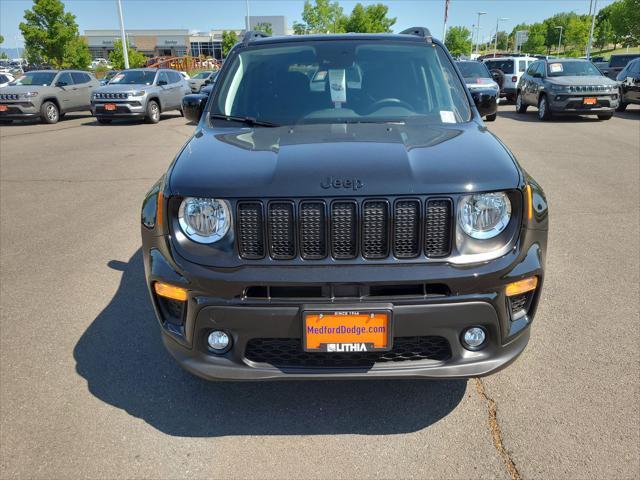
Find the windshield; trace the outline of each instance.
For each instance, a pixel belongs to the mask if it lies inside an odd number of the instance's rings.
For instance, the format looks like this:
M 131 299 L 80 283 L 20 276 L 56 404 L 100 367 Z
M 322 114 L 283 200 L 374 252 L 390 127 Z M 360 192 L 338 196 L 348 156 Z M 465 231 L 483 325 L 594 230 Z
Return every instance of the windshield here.
M 573 61 L 567 62 L 548 63 L 548 77 L 574 76 L 602 76 L 601 72 L 589 61 Z
M 514 72 L 514 60 L 498 59 L 493 60 L 487 60 L 484 62 L 490 71 L 491 70 L 496 69 L 500 70 L 504 73 L 510 74 Z
M 613 55 L 615 56 L 611 56 L 610 63 L 610 67 L 614 68 L 621 67 L 625 67 L 628 62 L 639 56 L 637 55 Z
M 489 72 L 487 68 L 483 63 L 477 62 L 458 62 L 457 65 L 463 76 L 466 80 L 475 80 L 479 78 L 491 78 L 491 74 Z
M 212 72 L 201 72 L 192 77 L 194 79 L 204 79 L 208 78 L 211 73 Z
M 149 85 L 153 84 L 156 73 L 155 71 L 133 70 L 121 72 L 114 76 L 109 83 L 112 84 L 130 84 Z
M 404 42 L 332 41 L 288 43 L 283 45 L 243 49 L 233 57 L 211 109 L 214 116 L 247 118 L 278 125 L 288 125 L 302 123 L 345 123 L 403 121 L 409 118 L 439 123 L 456 123 L 470 121 L 471 110 L 463 87 L 444 51 L 440 47 Z
M 29 72 L 12 83 L 12 85 L 31 85 L 46 86 L 51 85 L 56 75 L 56 72 Z

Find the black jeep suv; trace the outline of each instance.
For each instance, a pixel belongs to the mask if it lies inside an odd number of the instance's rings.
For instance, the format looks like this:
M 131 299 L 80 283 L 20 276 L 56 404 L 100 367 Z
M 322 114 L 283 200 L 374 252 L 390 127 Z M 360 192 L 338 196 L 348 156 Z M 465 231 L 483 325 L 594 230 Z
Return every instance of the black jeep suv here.
M 547 206 L 542 188 L 521 168 L 507 147 L 486 129 L 462 78 L 446 48 L 421 27 L 398 34 L 326 35 L 273 38 L 251 31 L 229 54 L 212 95 L 187 98 L 185 116 L 200 122 L 193 135 L 142 202 L 142 236 L 146 279 L 166 347 L 185 369 L 205 378 L 259 380 L 289 378 L 466 377 L 490 374 L 511 363 L 525 349 L 542 288 L 547 240 Z

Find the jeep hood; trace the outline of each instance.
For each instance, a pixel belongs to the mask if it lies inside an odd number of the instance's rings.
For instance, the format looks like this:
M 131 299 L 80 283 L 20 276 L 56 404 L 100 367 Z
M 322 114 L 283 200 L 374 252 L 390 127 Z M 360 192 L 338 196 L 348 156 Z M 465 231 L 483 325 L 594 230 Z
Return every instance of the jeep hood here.
M 169 187 L 171 194 L 228 198 L 253 197 L 302 197 L 401 195 L 437 194 L 485 191 L 516 188 L 520 180 L 519 170 L 512 156 L 499 140 L 485 128 L 473 122 L 468 124 L 445 127 L 420 124 L 366 124 L 302 125 L 293 127 L 220 129 L 202 128 L 189 140 L 171 168 Z
M 552 83 L 559 85 L 576 86 L 595 85 L 599 86 L 604 85 L 616 85 L 616 82 L 605 76 L 600 76 L 594 75 L 592 76 L 570 76 L 552 77 L 548 77 L 547 80 Z

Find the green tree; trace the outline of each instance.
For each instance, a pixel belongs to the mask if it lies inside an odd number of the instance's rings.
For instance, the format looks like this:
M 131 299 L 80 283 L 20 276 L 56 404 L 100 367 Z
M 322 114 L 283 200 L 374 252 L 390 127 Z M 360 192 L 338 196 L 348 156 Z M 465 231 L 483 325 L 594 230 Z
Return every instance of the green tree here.
M 368 33 L 388 33 L 393 32 L 391 28 L 397 21 L 396 17 L 390 18 L 388 16 L 388 7 L 383 4 L 375 4 L 366 6 L 366 13 L 370 23 Z
M 237 34 L 233 31 L 223 31 L 222 36 L 222 46 L 221 44 L 222 54 L 223 58 L 226 58 L 228 54 L 233 47 L 238 41 Z
M 125 69 L 122 41 L 118 39 L 115 39 L 113 45 L 114 50 L 109 53 L 109 61 L 115 69 Z M 127 50 L 130 69 L 144 66 L 146 59 L 144 55 L 131 47 L 127 41 Z
M 269 35 L 273 35 L 272 24 L 268 22 L 262 22 L 255 25 L 254 25 L 253 29 L 259 31 L 261 31 Z
M 0 46 L 3 42 L 4 44 L 4 38 L 1 34 L 0 36 Z
M 598 48 L 602 50 L 608 45 L 613 42 L 614 37 L 613 33 L 613 29 L 610 22 L 608 18 L 606 18 L 601 20 L 597 20 L 594 35 L 594 45 Z
M 81 69 L 85 69 L 89 67 L 92 59 L 88 46 L 85 40 L 79 37 L 77 37 L 67 43 L 64 54 L 62 67 L 66 68 Z
M 617 0 L 600 11 L 601 14 L 604 11 L 610 21 L 613 32 L 614 42 L 616 44 L 620 43 L 624 46 L 633 46 L 640 43 L 640 0 Z
M 541 23 L 534 23 L 528 27 L 528 40 L 522 45 L 521 50 L 523 53 L 536 54 L 544 54 L 547 50 L 546 43 L 546 27 Z
M 471 33 L 469 29 L 463 26 L 452 26 L 447 31 L 445 44 L 450 53 L 454 56 L 468 55 L 471 49 L 472 42 L 471 37 Z
M 294 22 L 293 28 L 295 34 L 322 33 L 339 33 L 344 31 L 345 21 L 343 10 L 337 1 L 332 3 L 330 0 L 316 0 L 314 5 L 309 0 L 305 0 L 302 16 L 303 22 Z
M 65 62 L 65 55 L 69 55 L 69 50 L 75 50 L 77 45 L 69 47 L 70 43 L 78 41 L 78 27 L 73 14 L 65 12 L 64 5 L 60 0 L 33 0 L 33 8 L 24 12 L 24 22 L 18 24 L 25 42 L 25 51 L 27 59 L 34 64 L 43 60 L 52 64 L 56 67 L 63 67 Z
M 358 3 L 355 6 L 350 16 L 346 19 L 345 24 L 345 28 L 346 32 L 363 33 L 370 32 L 371 28 L 371 24 L 370 19 L 365 8 L 362 4 Z
M 573 51 L 578 52 L 584 52 L 588 42 L 591 23 L 589 16 L 583 15 L 585 16 L 576 16 L 569 19 L 565 34 L 566 44 L 571 46 Z
M 500 31 L 494 34 L 490 42 L 491 49 L 496 43 L 496 34 L 497 36 L 497 49 L 503 51 L 508 49 L 509 39 L 509 35 L 504 31 Z

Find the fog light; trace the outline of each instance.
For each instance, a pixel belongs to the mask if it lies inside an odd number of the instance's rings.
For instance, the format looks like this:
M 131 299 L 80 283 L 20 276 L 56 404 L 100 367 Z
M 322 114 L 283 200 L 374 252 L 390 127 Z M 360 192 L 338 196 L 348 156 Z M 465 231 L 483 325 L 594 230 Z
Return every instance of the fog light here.
M 486 334 L 485 330 L 479 327 L 471 327 L 464 331 L 462 339 L 465 346 L 471 349 L 478 349 L 482 345 L 483 345 L 486 339 Z
M 209 335 L 207 339 L 208 344 L 209 348 L 213 350 L 217 353 L 222 353 L 227 350 L 230 345 L 231 341 L 229 335 L 222 331 L 214 330 Z

